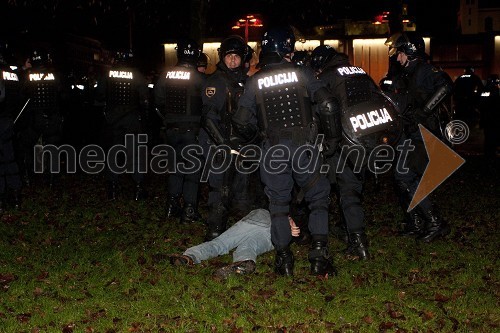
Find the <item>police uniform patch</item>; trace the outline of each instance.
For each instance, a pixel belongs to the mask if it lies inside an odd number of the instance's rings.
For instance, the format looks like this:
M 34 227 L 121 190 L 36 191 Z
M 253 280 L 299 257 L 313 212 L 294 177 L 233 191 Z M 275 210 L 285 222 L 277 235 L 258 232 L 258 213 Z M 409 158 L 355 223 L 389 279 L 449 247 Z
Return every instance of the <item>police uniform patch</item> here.
M 205 92 L 207 97 L 212 97 L 214 96 L 216 92 L 216 88 L 214 87 L 207 87 Z

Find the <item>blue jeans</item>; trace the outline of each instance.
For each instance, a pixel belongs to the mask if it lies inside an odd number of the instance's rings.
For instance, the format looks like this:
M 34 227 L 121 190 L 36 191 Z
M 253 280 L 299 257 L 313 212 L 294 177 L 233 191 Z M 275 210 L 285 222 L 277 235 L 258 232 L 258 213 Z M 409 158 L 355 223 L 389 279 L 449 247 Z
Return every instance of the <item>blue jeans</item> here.
M 203 243 L 187 249 L 183 254 L 192 258 L 194 263 L 198 264 L 203 260 L 205 260 L 229 253 L 230 250 L 236 248 L 233 254 L 233 262 L 248 260 L 256 261 L 257 256 L 273 249 L 270 230 L 271 222 L 269 211 L 262 209 L 257 209 L 252 211 L 218 237 L 211 241 Z

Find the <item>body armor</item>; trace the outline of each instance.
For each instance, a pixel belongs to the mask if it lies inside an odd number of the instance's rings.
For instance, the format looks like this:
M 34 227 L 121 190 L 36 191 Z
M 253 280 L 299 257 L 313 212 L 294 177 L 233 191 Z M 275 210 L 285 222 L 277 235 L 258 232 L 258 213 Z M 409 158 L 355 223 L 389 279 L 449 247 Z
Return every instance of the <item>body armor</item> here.
M 384 144 L 395 145 L 398 141 L 402 131 L 402 127 L 398 110 L 394 102 L 380 91 L 372 80 L 363 69 L 346 63 L 339 66 L 330 67 L 323 73 L 326 75 L 332 75 L 336 78 L 333 81 L 335 86 L 331 87 L 341 104 L 342 113 L 341 118 L 344 140 L 349 145 L 360 145 L 369 150 L 374 149 L 377 145 Z M 319 78 L 323 78 L 322 74 Z
M 32 108 L 37 109 L 53 109 L 58 107 L 58 81 L 56 76 L 53 71 L 40 71 L 38 72 L 30 72 L 28 79 L 32 94 L 32 99 L 30 103 Z
M 20 96 L 20 85 L 19 76 L 13 71 L 9 69 L 11 68 L 1 66 L 0 69 L 0 114 L 9 113 L 9 116 L 17 116 L 13 113 L 19 112 L 21 110 L 17 109 L 18 103 Z
M 254 75 L 258 85 L 257 94 L 257 103 L 258 109 L 259 127 L 270 135 L 277 134 L 282 137 L 283 130 L 304 128 L 308 128 L 313 121 L 310 101 L 305 84 L 305 80 L 301 75 L 300 69 L 296 66 L 292 64 L 291 65 L 272 67 L 267 70 L 265 69 Z
M 193 68 L 179 67 L 175 67 L 165 73 L 165 121 L 168 122 L 187 121 L 198 122 L 201 116 L 201 109 L 202 103 L 199 85 L 199 80 L 197 80 L 197 74 Z
M 107 86 L 107 101 L 106 101 L 108 108 L 118 106 L 132 106 L 138 103 L 138 95 L 136 89 L 133 88 L 133 84 L 134 76 L 132 71 L 128 70 L 116 70 L 114 69 L 109 71 L 108 75 Z
M 232 118 L 238 108 L 238 103 L 239 99 L 242 94 L 244 89 L 242 83 L 235 81 L 236 80 L 227 79 L 226 82 L 228 83 L 226 89 L 225 109 L 223 111 L 221 115 L 221 121 L 222 131 L 230 137 L 233 133 L 232 132 L 232 126 L 231 124 Z

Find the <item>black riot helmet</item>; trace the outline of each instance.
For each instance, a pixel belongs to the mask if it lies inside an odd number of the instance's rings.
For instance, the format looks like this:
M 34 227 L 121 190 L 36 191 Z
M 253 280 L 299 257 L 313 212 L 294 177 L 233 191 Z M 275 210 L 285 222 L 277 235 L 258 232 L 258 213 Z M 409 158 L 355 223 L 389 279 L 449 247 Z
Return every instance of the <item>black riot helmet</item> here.
M 129 50 L 117 50 L 115 53 L 114 59 L 114 63 L 118 65 L 131 65 L 133 62 L 134 56 L 132 50 L 128 49 Z
M 198 44 L 195 40 L 188 38 L 178 40 L 176 48 L 177 54 L 177 58 L 179 63 L 186 63 L 196 65 L 201 54 L 201 50 Z
M 275 27 L 271 28 L 264 32 L 261 42 L 262 52 L 264 56 L 271 54 L 277 54 L 282 58 L 291 53 L 294 52 L 295 43 L 296 39 L 292 29 L 289 27 Z
M 407 56 L 409 60 L 413 60 L 417 58 L 425 58 L 425 43 L 422 37 L 414 33 L 410 32 L 405 32 L 403 33 L 397 33 L 392 35 L 385 41 L 385 45 L 389 47 L 389 56 L 393 55 L 398 51 L 403 53 Z
M 220 60 L 222 61 L 226 55 L 231 54 L 235 54 L 239 55 L 243 64 L 245 59 L 248 52 L 247 46 L 243 38 L 237 35 L 232 35 L 222 41 L 220 48 L 218 49 L 219 55 Z
M 197 63 L 197 67 L 205 67 L 205 69 L 208 65 L 208 55 L 205 53 L 201 53 L 199 57 L 198 58 Z
M 50 55 L 46 50 L 42 49 L 34 49 L 31 53 L 30 58 L 30 62 L 33 68 L 36 68 L 44 66 L 45 67 L 49 66 L 52 64 L 52 60 Z
M 311 67 L 316 71 L 323 70 L 328 62 L 337 54 L 336 50 L 331 46 L 327 45 L 320 45 L 314 49 L 311 55 Z

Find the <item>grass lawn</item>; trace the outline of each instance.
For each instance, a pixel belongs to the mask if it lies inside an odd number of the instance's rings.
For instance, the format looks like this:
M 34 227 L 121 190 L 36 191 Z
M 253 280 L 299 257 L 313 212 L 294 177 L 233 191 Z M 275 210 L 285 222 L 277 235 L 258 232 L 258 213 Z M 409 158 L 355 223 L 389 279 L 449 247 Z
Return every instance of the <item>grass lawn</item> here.
M 165 176 L 149 180 L 150 201 L 136 203 L 123 197 L 115 202 L 106 202 L 102 176 L 64 175 L 58 188 L 51 190 L 40 185 L 25 189 L 23 206 L 19 211 L 6 211 L 0 219 L 0 332 L 455 332 L 500 332 L 500 283 L 498 246 L 500 238 L 498 233 L 500 186 L 498 164 L 486 163 L 482 157 L 469 157 L 461 169 L 435 191 L 433 198 L 452 227 L 452 234 L 431 244 L 418 244 L 412 239 L 397 236 L 398 224 L 402 217 L 393 188 L 391 175 L 383 175 L 377 187 L 373 179 L 366 181 L 365 208 L 373 259 L 367 262 L 348 261 L 341 256 L 343 244 L 331 236 L 330 247 L 339 270 L 339 276 L 324 279 L 308 276 L 308 247 L 292 246 L 297 258 L 294 279 L 276 276 L 273 272 L 273 252 L 259 257 L 256 274 L 246 276 L 231 276 L 226 282 L 212 279 L 214 269 L 232 261 L 230 254 L 193 267 L 173 267 L 165 256 L 201 242 L 205 231 L 204 225 L 179 226 L 176 220 L 165 220 Z M 332 226 L 338 218 L 338 210 L 333 203 L 330 217 Z M 202 201 L 201 212 L 205 215 L 207 210 Z

